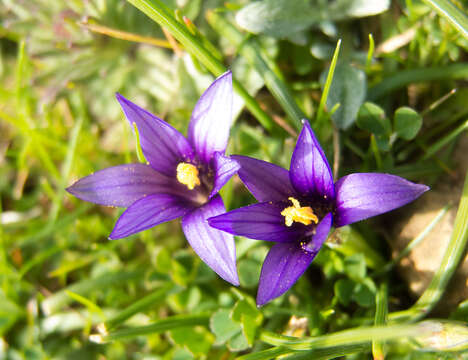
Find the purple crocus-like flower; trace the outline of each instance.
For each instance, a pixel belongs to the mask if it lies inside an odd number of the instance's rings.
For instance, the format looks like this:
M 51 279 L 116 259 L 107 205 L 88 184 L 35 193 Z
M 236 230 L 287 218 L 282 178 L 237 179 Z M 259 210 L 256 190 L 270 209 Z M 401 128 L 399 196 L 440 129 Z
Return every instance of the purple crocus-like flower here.
M 379 173 L 357 173 L 345 176 L 335 183 L 327 159 L 308 122 L 305 121 L 293 153 L 289 171 L 270 163 L 243 156 L 232 156 L 241 166 L 238 175 L 259 203 L 237 209 L 208 219 L 210 225 L 231 234 L 244 236 L 255 239 L 275 242 L 266 257 L 261 272 L 257 297 L 257 304 L 262 305 L 286 292 L 306 270 L 324 243 L 332 226 L 339 227 L 349 224 L 395 209 L 412 201 L 428 190 L 427 186 L 413 183 L 394 175 Z
M 117 94 L 117 99 L 131 125 L 136 124 L 140 137 L 141 148 L 149 164 L 134 163 L 107 168 L 79 180 L 66 190 L 81 199 L 95 203 L 110 206 L 127 207 L 116 223 L 109 237 L 111 239 L 123 238 L 170 220 L 181 218 L 182 229 L 189 243 L 202 260 L 222 278 L 235 285 L 239 284 L 236 266 L 235 246 L 233 236 L 210 227 L 206 219 L 225 212 L 224 204 L 218 192 L 240 167 L 236 161 L 224 155 L 232 121 L 232 73 L 228 71 L 215 80 L 201 97 L 194 108 L 189 126 L 187 138 L 166 122 Z

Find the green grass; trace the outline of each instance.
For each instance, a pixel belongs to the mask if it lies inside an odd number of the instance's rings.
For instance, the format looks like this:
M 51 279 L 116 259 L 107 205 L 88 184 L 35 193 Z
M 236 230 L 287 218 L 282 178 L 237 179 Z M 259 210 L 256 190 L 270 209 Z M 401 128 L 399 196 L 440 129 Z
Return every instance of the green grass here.
M 260 31 L 249 34 L 235 16 L 249 1 L 98 0 L 57 2 L 4 0 L 0 5 L 0 330 L 0 359 L 241 359 L 245 360 L 280 359 L 452 359 L 464 358 L 468 345 L 466 299 L 459 299 L 460 305 L 438 307 L 450 291 L 449 284 L 466 251 L 468 177 L 454 160 L 460 141 L 466 136 L 468 91 L 463 88 L 467 73 L 467 21 L 459 1 L 392 1 L 390 10 L 361 18 L 343 11 L 338 14 L 322 11 L 325 22 L 305 24 L 300 31 L 282 38 Z M 373 219 L 336 230 L 306 274 L 284 295 L 261 308 L 254 306 L 259 272 L 270 243 L 236 238 L 240 287 L 236 289 L 217 277 L 190 249 L 177 222 L 170 222 L 125 239 L 109 241 L 108 236 L 122 210 L 84 203 L 68 194 L 64 189 L 76 180 L 95 171 L 118 164 L 145 161 L 136 138 L 127 123 L 114 96 L 116 91 L 160 116 L 181 131 L 185 131 L 194 105 L 213 78 L 228 69 L 233 71 L 238 108 L 227 152 L 257 157 L 288 168 L 301 118 L 309 118 L 338 177 L 353 172 L 387 171 L 430 186 L 435 192 L 454 180 L 463 191 L 456 204 L 444 204 L 429 218 L 423 230 L 399 253 L 392 252 L 394 216 Z M 436 224 L 457 211 L 447 248 L 434 249 L 443 255 L 442 264 L 435 264 L 430 283 L 418 298 L 398 272 L 398 265 L 433 231 Z M 222 191 L 229 210 L 254 202 L 236 177 Z M 276 1 L 282 12 L 265 12 L 266 29 L 277 24 L 266 17 L 284 14 L 282 26 L 309 18 L 286 1 Z M 396 128 L 395 117 L 401 107 L 409 107 L 422 117 L 422 128 L 408 123 Z M 382 115 L 371 125 L 358 110 L 363 102 Z M 403 34 L 413 34 L 387 52 L 378 46 Z M 364 82 L 346 83 L 354 77 L 335 76 L 339 70 L 364 77 Z M 349 90 L 365 86 L 365 99 L 356 99 Z M 345 89 L 333 106 L 327 107 L 335 89 Z M 342 114 L 354 122 L 344 130 L 339 125 Z M 398 211 L 398 217 L 412 216 L 410 207 Z M 336 0 L 344 10 L 351 0 Z

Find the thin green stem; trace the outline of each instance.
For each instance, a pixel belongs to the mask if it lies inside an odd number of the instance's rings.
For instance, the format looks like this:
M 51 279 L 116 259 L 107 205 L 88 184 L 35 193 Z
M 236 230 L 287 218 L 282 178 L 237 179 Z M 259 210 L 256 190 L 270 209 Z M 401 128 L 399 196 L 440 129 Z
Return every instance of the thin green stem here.
M 428 287 L 414 305 L 410 309 L 403 311 L 389 314 L 389 320 L 401 322 L 404 321 L 416 321 L 427 315 L 431 311 L 441 298 L 460 261 L 464 254 L 468 238 L 468 172 L 466 173 L 464 187 L 456 217 L 452 234 L 444 254 L 440 265 L 434 275 Z
M 442 138 L 432 145 L 426 150 L 424 155 L 421 159 L 425 160 L 431 157 L 444 146 L 450 142 L 459 135 L 465 130 L 468 129 L 468 120 L 467 120 L 447 135 Z
M 110 330 L 116 327 L 132 316 L 149 308 L 154 306 L 157 302 L 180 289 L 172 284 L 165 284 L 164 286 L 150 293 L 121 311 L 115 316 L 108 320 L 103 324 L 106 331 Z
M 339 39 L 336 46 L 332 59 L 329 70 L 324 87 L 324 88 L 317 112 L 316 119 L 317 123 L 321 123 L 323 117 L 326 104 L 333 77 L 334 72 L 337 62 L 340 50 L 341 43 L 341 39 Z
M 393 91 L 413 83 L 429 81 L 435 81 L 451 79 L 464 79 L 468 78 L 468 63 L 458 63 L 456 64 L 448 65 L 443 67 L 423 68 L 403 70 L 388 76 L 377 85 L 369 89 L 367 99 L 370 101 L 374 101 Z
M 280 346 L 295 350 L 310 350 L 324 348 L 352 345 L 362 343 L 367 343 L 373 341 L 379 341 L 392 339 L 412 337 L 424 335 L 424 328 L 418 324 L 400 325 L 384 326 L 362 327 L 340 331 L 333 333 L 316 337 L 302 338 L 301 339 L 287 336 L 280 335 L 264 331 L 260 336 L 261 340 L 271 345 Z
M 182 327 L 197 326 L 204 325 L 202 326 L 207 326 L 209 321 L 209 316 L 206 314 L 198 314 L 196 315 L 178 315 L 168 318 L 160 320 L 148 325 L 138 327 L 128 328 L 109 333 L 110 334 L 95 334 L 90 336 L 90 340 L 99 343 L 103 343 L 113 341 L 133 338 L 139 336 L 163 332 L 165 331 Z
M 390 262 L 374 274 L 374 276 L 378 276 L 387 272 L 393 268 L 397 264 L 412 251 L 412 249 L 425 239 L 425 238 L 440 221 L 452 206 L 451 204 L 447 204 L 445 207 L 440 210 L 431 222 L 427 225 L 425 229 L 409 242 L 407 246 Z
M 457 7 L 449 0 L 423 0 L 441 15 L 454 25 L 467 40 L 468 38 L 468 16 L 462 10 Z
M 387 285 L 386 283 L 382 283 L 376 295 L 376 309 L 374 325 L 377 326 L 385 325 L 386 324 L 388 309 L 388 302 Z M 385 356 L 384 349 L 384 341 L 372 341 L 372 352 L 374 360 L 383 360 Z

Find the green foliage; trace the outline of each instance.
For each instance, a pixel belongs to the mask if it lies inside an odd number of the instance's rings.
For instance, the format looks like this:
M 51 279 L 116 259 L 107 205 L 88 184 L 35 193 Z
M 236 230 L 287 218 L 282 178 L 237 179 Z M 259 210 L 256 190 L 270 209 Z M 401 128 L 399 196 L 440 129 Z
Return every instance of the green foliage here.
M 256 157 L 287 168 L 302 116 L 310 120 L 338 178 L 352 172 L 386 171 L 437 188 L 449 179 L 465 179 L 454 161 L 457 144 L 468 128 L 467 92 L 462 81 L 468 77 L 466 20 L 459 2 L 428 0 L 424 2 L 408 1 L 317 0 L 205 1 L 154 0 L 24 1 L 4 0 L 0 7 L 0 359 L 234 359 L 322 359 L 335 358 L 360 359 L 385 353 L 385 359 L 462 359 L 466 350 L 468 305 L 466 300 L 440 314 L 448 319 L 420 322 L 449 290 L 447 286 L 464 254 L 467 238 L 467 186 L 463 190 L 452 235 L 440 266 L 436 268 L 429 286 L 412 307 L 409 287 L 397 273 L 398 263 L 418 244 L 448 210 L 448 206 L 398 255 L 393 247 L 393 216 L 335 229 L 306 274 L 284 295 L 259 309 L 254 302 L 261 267 L 270 243 L 236 238 L 240 287 L 236 290 L 215 275 L 190 249 L 177 222 L 167 223 L 124 240 L 106 240 L 121 210 L 88 204 L 66 194 L 65 188 L 79 178 L 106 167 L 138 161 L 138 144 L 113 97 L 118 91 L 185 132 L 195 102 L 217 74 L 230 67 L 236 79 L 235 119 L 228 152 Z M 232 209 L 255 202 L 236 177 L 222 190 L 226 208 Z M 171 44 L 161 25 L 179 42 Z M 325 80 L 331 67 L 334 75 Z
M 371 2 L 359 0 L 339 0 L 330 4 L 322 0 L 309 1 L 299 0 L 264 0 L 252 2 L 240 10 L 236 16 L 237 23 L 243 28 L 253 33 L 262 33 L 270 36 L 281 37 L 286 37 L 298 32 L 306 29 L 323 21 L 334 21 L 357 17 L 363 17 L 378 14 L 388 9 L 390 2 L 386 0 L 375 2 Z
M 401 107 L 395 111 L 394 120 L 394 126 L 396 134 L 401 138 L 405 140 L 410 140 L 415 138 L 420 129 L 422 125 L 422 118 L 417 112 L 410 108 L 406 107 Z
M 330 111 L 336 106 L 340 106 L 330 115 L 336 125 L 341 129 L 349 128 L 355 120 L 361 104 L 364 102 L 366 94 L 366 77 L 364 72 L 348 64 L 341 63 L 336 66 L 327 101 L 327 106 Z M 323 84 L 325 81 L 326 72 L 321 77 Z

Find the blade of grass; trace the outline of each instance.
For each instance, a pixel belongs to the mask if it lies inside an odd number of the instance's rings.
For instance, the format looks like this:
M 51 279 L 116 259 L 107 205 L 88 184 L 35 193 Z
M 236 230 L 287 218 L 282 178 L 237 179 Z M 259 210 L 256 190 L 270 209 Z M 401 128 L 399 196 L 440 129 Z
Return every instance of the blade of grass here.
M 75 117 L 76 121 L 72 129 L 68 143 L 66 155 L 61 171 L 61 176 L 57 186 L 56 192 L 51 209 L 49 213 L 49 220 L 48 227 L 52 227 L 56 220 L 62 206 L 65 193 L 65 189 L 69 178 L 76 153 L 78 141 L 84 122 L 87 118 L 84 100 L 81 94 L 78 94 L 78 113 Z
M 126 320 L 137 313 L 142 312 L 151 308 L 155 306 L 159 301 L 163 299 L 169 295 L 177 292 L 182 289 L 172 284 L 165 284 L 160 288 L 152 292 L 135 302 L 130 305 L 121 311 L 115 316 L 108 320 L 103 324 L 103 328 L 106 333 L 111 330 L 123 323 Z
M 426 150 L 424 155 L 421 160 L 425 160 L 431 157 L 444 146 L 450 142 L 459 135 L 465 130 L 468 129 L 468 120 L 467 120 L 451 132 L 433 144 Z
M 293 353 L 295 351 L 281 347 L 274 347 L 272 348 L 255 352 L 237 357 L 236 360 L 268 360 L 276 358 L 277 356 L 289 354 Z
M 291 355 L 283 357 L 280 359 L 289 360 L 308 360 L 312 359 L 317 360 L 327 360 L 331 359 L 340 358 L 344 356 L 359 353 L 363 354 L 369 351 L 369 346 L 366 344 L 356 344 L 354 345 L 344 346 L 322 349 L 315 350 L 309 351 L 303 351 L 297 352 Z
M 451 237 L 444 254 L 440 265 L 434 275 L 428 287 L 414 305 L 409 309 L 402 311 L 389 314 L 389 320 L 394 322 L 411 321 L 416 321 L 427 315 L 434 307 L 438 303 L 464 254 L 468 238 L 468 171 L 465 177 L 465 182 Z
M 136 34 L 114 29 L 108 27 L 93 23 L 81 22 L 80 25 L 89 30 L 93 32 L 101 34 L 118 39 L 124 40 L 126 41 L 142 43 L 152 45 L 157 47 L 161 47 L 170 49 L 172 48 L 168 41 L 166 40 L 143 36 Z
M 382 283 L 376 295 L 376 309 L 374 325 L 377 326 L 385 325 L 388 311 L 387 287 L 387 283 Z M 375 339 L 372 343 L 372 352 L 374 360 L 384 360 L 385 356 L 384 347 L 384 341 L 375 341 Z
M 456 6 L 449 0 L 423 0 L 442 16 L 454 25 L 467 40 L 468 38 L 468 16 L 460 9 Z
M 393 91 L 413 83 L 432 81 L 444 81 L 450 79 L 464 79 L 468 78 L 468 63 L 458 63 L 440 67 L 422 68 L 398 71 L 398 72 L 386 77 L 378 84 L 369 89 L 367 99 L 370 101 L 374 101 Z
M 130 3 L 144 13 L 154 21 L 166 29 L 183 45 L 185 49 L 206 67 L 210 72 L 216 76 L 220 75 L 226 71 L 225 66 L 203 46 L 199 40 L 182 24 L 175 19 L 171 12 L 162 1 L 156 0 L 126 0 Z M 241 84 L 237 80 L 233 79 L 233 86 L 235 91 L 242 97 L 245 102 L 246 106 L 262 125 L 266 130 L 273 131 L 275 128 L 275 123 L 267 113 L 262 110 L 256 101 L 252 98 Z
M 373 36 L 370 32 L 368 36 L 369 42 L 369 47 L 366 60 L 366 66 L 365 64 L 366 71 L 369 71 L 370 66 L 371 66 L 374 50 L 375 45 L 374 41 Z
M 387 272 L 393 268 L 397 264 L 406 256 L 411 252 L 411 250 L 424 240 L 424 239 L 440 221 L 452 206 L 450 203 L 440 210 L 434 218 L 424 229 L 424 230 L 408 243 L 408 245 L 390 262 L 373 274 L 374 277 L 379 276 Z
M 94 334 L 89 337 L 91 341 L 99 343 L 104 343 L 108 342 L 134 338 L 134 337 L 164 332 L 165 331 L 182 327 L 197 326 L 208 326 L 209 320 L 209 314 L 198 314 L 196 315 L 177 315 L 157 321 L 151 324 L 139 327 L 128 328 L 109 333 L 110 334 Z
M 69 290 L 65 290 L 65 293 L 73 300 L 81 304 L 87 308 L 90 313 L 93 313 L 98 315 L 101 319 L 105 318 L 104 314 L 101 308 L 91 301 L 83 296 L 80 295 Z
M 79 295 L 84 295 L 94 290 L 102 291 L 104 288 L 116 285 L 126 285 L 129 281 L 141 278 L 143 275 L 143 271 L 118 271 L 120 272 L 107 273 L 94 278 L 81 280 L 68 287 L 57 292 L 47 298 L 41 303 L 41 307 L 44 313 L 48 315 L 53 313 L 71 302 L 72 300 L 67 293 L 68 290 Z
M 278 102 L 283 108 L 285 112 L 292 121 L 292 123 L 298 130 L 301 126 L 301 120 L 306 117 L 298 106 L 290 90 L 283 80 L 280 74 L 274 73 L 279 71 L 275 65 L 270 63 L 271 61 L 253 38 L 248 39 L 227 20 L 219 14 L 213 11 L 209 11 L 206 15 L 206 19 L 213 29 L 228 40 L 259 74 L 263 79 L 267 87 Z
M 60 179 L 60 175 L 49 154 L 44 147 L 33 128 L 33 124 L 27 113 L 27 110 L 20 110 L 18 119 L 15 119 L 14 124 L 22 131 L 24 136 L 32 141 L 34 150 L 37 155 L 51 176 L 56 180 Z M 23 88 L 23 82 L 25 82 L 27 57 L 25 47 L 25 41 L 23 40 L 19 42 L 18 51 L 18 57 L 15 75 L 15 84 L 16 88 L 15 92 L 16 98 L 16 105 L 18 109 L 25 109 L 28 108 L 24 105 L 28 103 L 27 94 Z
M 302 338 L 301 339 L 287 336 L 280 335 L 265 331 L 261 333 L 260 340 L 271 345 L 284 347 L 295 350 L 310 350 L 353 345 L 361 343 L 369 343 L 372 341 L 380 341 L 394 339 L 420 336 L 424 335 L 424 328 L 419 324 L 413 324 L 409 325 L 401 325 L 379 326 L 354 328 L 316 337 Z
M 340 51 L 341 43 L 341 39 L 338 39 L 336 47 L 332 59 L 325 83 L 324 88 L 317 112 L 316 119 L 317 123 L 321 123 L 324 117 L 324 112 L 328 95 L 331 85 L 338 57 Z

